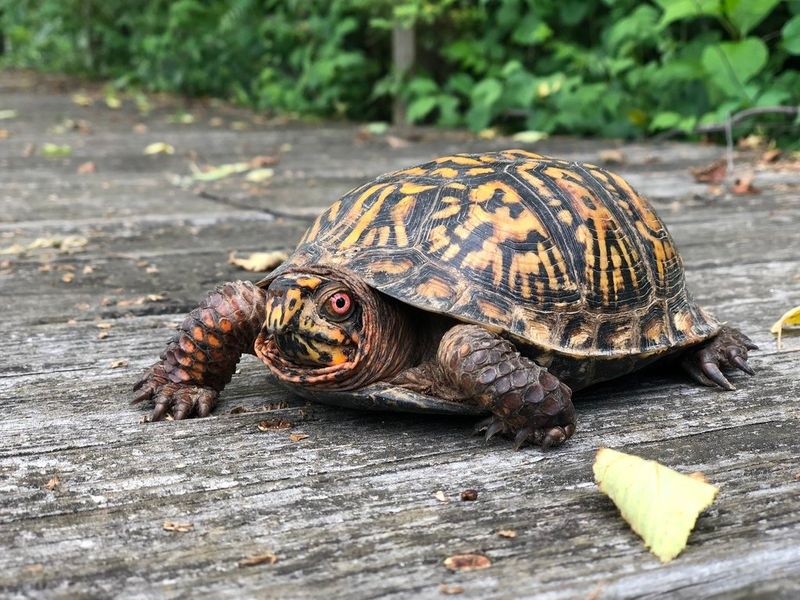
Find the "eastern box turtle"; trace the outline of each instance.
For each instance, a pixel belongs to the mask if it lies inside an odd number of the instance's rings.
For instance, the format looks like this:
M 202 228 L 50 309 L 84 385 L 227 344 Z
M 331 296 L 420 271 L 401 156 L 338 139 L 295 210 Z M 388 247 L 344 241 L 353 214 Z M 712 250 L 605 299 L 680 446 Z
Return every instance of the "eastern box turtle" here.
M 631 372 L 667 356 L 677 360 L 701 384 L 734 389 L 720 370 L 734 367 L 753 375 L 746 361 L 753 344 L 743 333 L 720 323 L 696 304 L 687 290 L 681 260 L 666 229 L 650 205 L 622 178 L 600 167 L 551 158 L 520 150 L 493 153 L 452 155 L 382 176 L 342 196 L 317 218 L 288 259 L 260 283 L 224 283 L 189 314 L 161 356 L 136 385 L 135 401 L 153 400 L 152 420 L 209 415 L 243 352 L 255 354 L 266 364 L 275 380 L 303 397 L 350 406 L 490 415 L 478 425 L 490 437 L 499 432 L 513 437 L 517 447 L 528 442 L 546 447 L 566 441 L 576 429 L 571 392 Z

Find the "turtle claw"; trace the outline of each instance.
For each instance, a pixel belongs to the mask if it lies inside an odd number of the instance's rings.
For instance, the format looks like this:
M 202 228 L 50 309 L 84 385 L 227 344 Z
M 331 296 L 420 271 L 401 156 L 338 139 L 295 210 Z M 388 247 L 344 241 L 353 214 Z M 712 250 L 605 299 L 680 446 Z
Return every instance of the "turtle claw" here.
M 682 366 L 693 379 L 703 385 L 710 386 L 717 386 L 726 390 L 736 390 L 735 386 L 730 383 L 721 370 L 736 368 L 751 376 L 756 373 L 747 362 L 748 350 L 758 349 L 756 345 L 748 337 L 737 330 L 727 327 L 723 327 L 719 334 L 703 345 L 693 350 L 689 351 L 683 360 Z
M 156 364 L 146 371 L 142 377 L 134 386 L 134 391 L 139 391 L 130 402 L 133 404 L 148 400 L 154 401 L 154 408 L 146 421 L 162 421 L 170 414 L 177 421 L 195 416 L 202 417 L 208 416 L 215 406 L 219 393 L 210 387 L 181 383 L 176 383 L 169 380 L 162 365 Z
M 486 431 L 489 426 L 495 421 L 495 417 L 492 415 L 478 422 L 474 427 L 473 431 L 476 436 Z
M 487 429 L 486 428 L 485 439 L 487 442 L 493 438 L 497 433 L 505 432 L 506 428 L 506 424 L 500 419 L 494 419 Z
M 729 360 L 737 367 L 737 368 L 751 376 L 755 376 L 755 371 L 749 365 L 746 360 L 740 356 L 736 355 Z
M 701 368 L 705 376 L 721 388 L 731 391 L 737 389 L 728 380 L 721 371 L 717 363 L 713 362 L 705 362 L 701 364 Z
M 514 440 L 513 447 L 514 450 L 517 451 L 524 445 L 533 432 L 532 428 L 524 428 L 517 432 Z

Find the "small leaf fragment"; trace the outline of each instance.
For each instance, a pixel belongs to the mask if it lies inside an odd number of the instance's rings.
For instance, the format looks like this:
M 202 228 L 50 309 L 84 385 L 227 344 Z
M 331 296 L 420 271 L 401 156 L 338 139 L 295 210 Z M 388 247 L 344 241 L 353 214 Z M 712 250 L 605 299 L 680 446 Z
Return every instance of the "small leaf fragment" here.
M 57 475 L 53 475 L 48 481 L 45 485 L 45 488 L 50 491 L 52 491 L 62 483 L 60 479 Z
M 247 258 L 237 258 L 234 251 L 229 256 L 228 263 L 234 265 L 251 272 L 266 272 L 272 270 L 286 260 L 288 256 L 285 252 L 279 251 L 274 251 L 270 252 L 258 252 L 250 254 Z
M 502 529 L 504 530 L 499 530 L 496 532 L 498 536 L 505 538 L 512 539 L 516 538 L 517 534 L 516 530 L 506 529 Z
M 214 167 L 210 167 L 203 169 L 198 168 L 196 165 L 192 165 L 194 173 L 192 178 L 197 181 L 203 181 L 207 182 L 220 180 L 234 174 L 242 173 L 251 169 L 249 162 L 240 162 L 224 164 Z
M 294 433 L 289 436 L 290 441 L 294 442 L 298 442 L 308 438 L 309 436 L 308 434 L 300 433 Z
M 44 143 L 40 151 L 41 156 L 48 158 L 54 158 L 67 157 L 72 154 L 72 148 L 69 144 L 60 145 L 52 143 Z
M 474 553 L 468 554 L 461 554 L 448 557 L 444 562 L 444 566 L 451 571 L 457 571 L 464 572 L 483 569 L 487 568 L 491 566 L 491 560 L 487 557 L 483 555 Z
M 143 149 L 143 154 L 148 155 L 166 154 L 171 155 L 175 153 L 175 148 L 171 145 L 167 143 L 163 142 L 155 142 L 146 146 L 144 150 Z
M 162 528 L 166 531 L 184 533 L 189 532 L 193 530 L 193 523 L 184 522 L 164 521 Z
M 270 168 L 257 168 L 259 169 L 254 169 L 247 173 L 245 177 L 246 181 L 258 183 L 271 179 L 274 175 L 274 169 Z
M 800 306 L 796 306 L 785 313 L 773 324 L 770 330 L 772 334 L 777 335 L 777 346 L 780 350 L 782 341 L 782 333 L 784 329 L 800 327 Z
M 449 501 L 443 490 L 439 490 L 434 493 L 434 497 L 440 502 L 445 503 L 449 502 Z
M 543 131 L 531 130 L 526 131 L 522 131 L 515 133 L 512 137 L 513 140 L 525 144 L 533 144 L 548 138 L 548 133 Z
M 124 359 L 119 359 L 121 360 L 117 360 L 113 361 L 110 365 L 110 368 L 114 369 L 115 368 L 122 368 L 128 366 L 128 361 Z
M 278 556 L 272 552 L 265 552 L 260 554 L 250 556 L 239 561 L 238 564 L 240 567 L 253 566 L 264 564 L 274 564 L 278 562 Z
M 593 468 L 595 478 L 602 492 L 609 496 L 633 530 L 642 537 L 647 547 L 664 563 L 671 561 L 684 549 L 699 514 L 712 503 L 718 491 L 716 487 L 698 479 L 697 474 L 690 476 L 682 474 L 656 462 L 606 448 L 599 448 Z
M 13 119 L 17 117 L 18 115 L 17 111 L 13 109 L 4 109 L 0 111 L 0 120 L 4 120 Z

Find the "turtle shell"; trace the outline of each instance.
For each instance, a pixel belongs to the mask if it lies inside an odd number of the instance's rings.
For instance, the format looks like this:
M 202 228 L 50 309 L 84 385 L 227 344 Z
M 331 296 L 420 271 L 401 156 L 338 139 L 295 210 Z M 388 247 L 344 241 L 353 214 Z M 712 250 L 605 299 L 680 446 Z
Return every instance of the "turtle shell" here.
M 619 176 L 597 166 L 555 159 L 516 149 L 494 153 L 452 155 L 382 176 L 345 194 L 320 215 L 304 235 L 293 255 L 261 284 L 266 284 L 282 271 L 309 265 L 323 265 L 353 272 L 384 294 L 419 308 L 502 331 L 542 349 L 574 357 L 612 357 L 651 355 L 702 341 L 716 333 L 720 324 L 694 303 L 686 289 L 682 263 L 667 230 L 648 202 Z

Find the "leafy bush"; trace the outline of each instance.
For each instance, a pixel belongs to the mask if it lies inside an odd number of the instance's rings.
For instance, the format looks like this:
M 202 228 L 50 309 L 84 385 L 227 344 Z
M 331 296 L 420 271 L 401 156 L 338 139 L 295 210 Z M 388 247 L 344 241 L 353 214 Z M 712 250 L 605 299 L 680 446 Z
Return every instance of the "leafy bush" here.
M 800 104 L 800 0 L 409 0 L 173 0 L 152 0 L 141 8 L 119 0 L 0 0 L 0 14 L 5 44 L 4 63 L 112 78 L 120 85 L 227 97 L 263 110 L 386 120 L 395 97 L 407 102 L 409 120 L 482 129 L 492 125 L 545 132 L 632 136 L 676 128 L 688 132 L 747 107 Z M 395 22 L 416 28 L 418 62 L 412 75 L 391 72 L 391 28 Z

